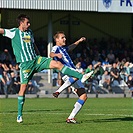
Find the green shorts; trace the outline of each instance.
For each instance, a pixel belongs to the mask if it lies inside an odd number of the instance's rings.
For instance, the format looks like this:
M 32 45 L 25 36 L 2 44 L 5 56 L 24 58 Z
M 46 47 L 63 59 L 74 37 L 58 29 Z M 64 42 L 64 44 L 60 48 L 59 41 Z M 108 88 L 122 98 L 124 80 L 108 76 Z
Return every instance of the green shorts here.
M 20 69 L 20 76 L 21 84 L 26 84 L 30 81 L 28 80 L 31 80 L 34 74 L 35 73 L 39 72 L 45 69 L 49 69 L 50 61 L 51 63 L 52 58 L 38 56 L 33 60 L 29 61 L 20 63 L 19 67 Z

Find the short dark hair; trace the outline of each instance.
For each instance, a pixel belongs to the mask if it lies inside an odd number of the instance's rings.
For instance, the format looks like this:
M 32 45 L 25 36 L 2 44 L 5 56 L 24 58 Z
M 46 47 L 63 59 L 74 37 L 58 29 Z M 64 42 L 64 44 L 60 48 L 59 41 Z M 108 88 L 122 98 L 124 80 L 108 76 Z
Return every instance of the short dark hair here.
M 21 21 L 22 23 L 25 19 L 26 17 L 29 21 L 29 17 L 27 15 L 23 14 L 19 14 L 16 20 L 19 27 Z
M 59 34 L 65 34 L 64 31 L 57 31 L 54 35 L 53 37 L 55 41 L 56 38 L 58 38 Z

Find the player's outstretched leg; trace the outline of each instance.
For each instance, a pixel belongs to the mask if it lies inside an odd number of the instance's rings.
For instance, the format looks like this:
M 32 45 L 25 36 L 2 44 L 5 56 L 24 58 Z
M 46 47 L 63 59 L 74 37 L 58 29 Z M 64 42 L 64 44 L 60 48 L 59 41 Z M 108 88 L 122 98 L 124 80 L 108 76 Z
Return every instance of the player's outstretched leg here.
M 73 84 L 76 80 L 71 77 L 69 77 L 66 75 L 62 77 L 62 78 L 64 82 L 64 84 L 59 87 L 56 91 L 56 92 L 53 93 L 53 96 L 56 98 L 58 98 L 59 95 L 62 91 L 71 86 L 71 84 Z
M 58 98 L 59 94 L 65 89 L 75 82 L 77 80 L 75 80 L 71 77 L 69 77 L 65 75 L 67 78 L 63 78 L 66 80 L 64 80 L 65 82 L 57 91 L 53 93 L 53 96 L 56 98 Z M 81 81 L 83 83 L 89 78 L 91 77 L 94 72 L 95 71 L 90 71 L 92 72 L 87 73 L 82 76 Z
M 90 72 L 85 74 L 84 75 L 80 73 L 73 69 L 66 66 L 63 66 L 61 70 L 60 70 L 63 74 L 68 75 L 72 77 L 74 77 L 80 79 L 83 84 L 87 79 L 91 77 L 93 73 L 93 71 Z
M 83 83 L 88 79 L 91 77 L 94 72 L 95 71 L 91 71 L 91 72 L 84 74 L 81 80 L 82 84 Z

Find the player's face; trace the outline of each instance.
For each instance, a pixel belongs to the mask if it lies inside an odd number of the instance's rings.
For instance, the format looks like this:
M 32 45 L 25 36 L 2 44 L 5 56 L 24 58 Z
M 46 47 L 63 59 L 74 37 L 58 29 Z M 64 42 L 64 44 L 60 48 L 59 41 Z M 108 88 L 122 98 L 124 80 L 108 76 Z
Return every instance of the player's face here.
M 64 34 L 59 34 L 57 40 L 56 38 L 56 42 L 57 42 L 59 46 L 63 46 L 66 45 L 66 38 Z
M 129 80 L 132 80 L 132 76 L 129 76 Z
M 25 31 L 29 28 L 30 24 L 29 20 L 26 18 L 25 19 L 25 20 L 21 22 L 21 26 L 23 30 L 24 31 Z

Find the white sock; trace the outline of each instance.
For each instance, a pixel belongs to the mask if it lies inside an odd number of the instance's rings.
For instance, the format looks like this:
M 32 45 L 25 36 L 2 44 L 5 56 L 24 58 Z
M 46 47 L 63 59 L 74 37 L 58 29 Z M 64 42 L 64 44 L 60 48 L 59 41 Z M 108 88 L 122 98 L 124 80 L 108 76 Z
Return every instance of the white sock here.
M 84 101 L 80 99 L 77 99 L 79 100 L 75 103 L 74 108 L 68 118 L 69 119 L 71 119 L 75 117 L 82 107 L 84 103 Z
M 58 88 L 59 89 L 55 91 L 60 93 L 72 84 L 71 83 L 68 79 L 68 81 L 64 82 L 64 84 Z
M 74 82 L 75 82 L 73 78 L 72 79 L 71 77 L 67 79 L 62 86 L 59 87 L 58 90 L 55 91 L 60 93 L 68 87 Z

